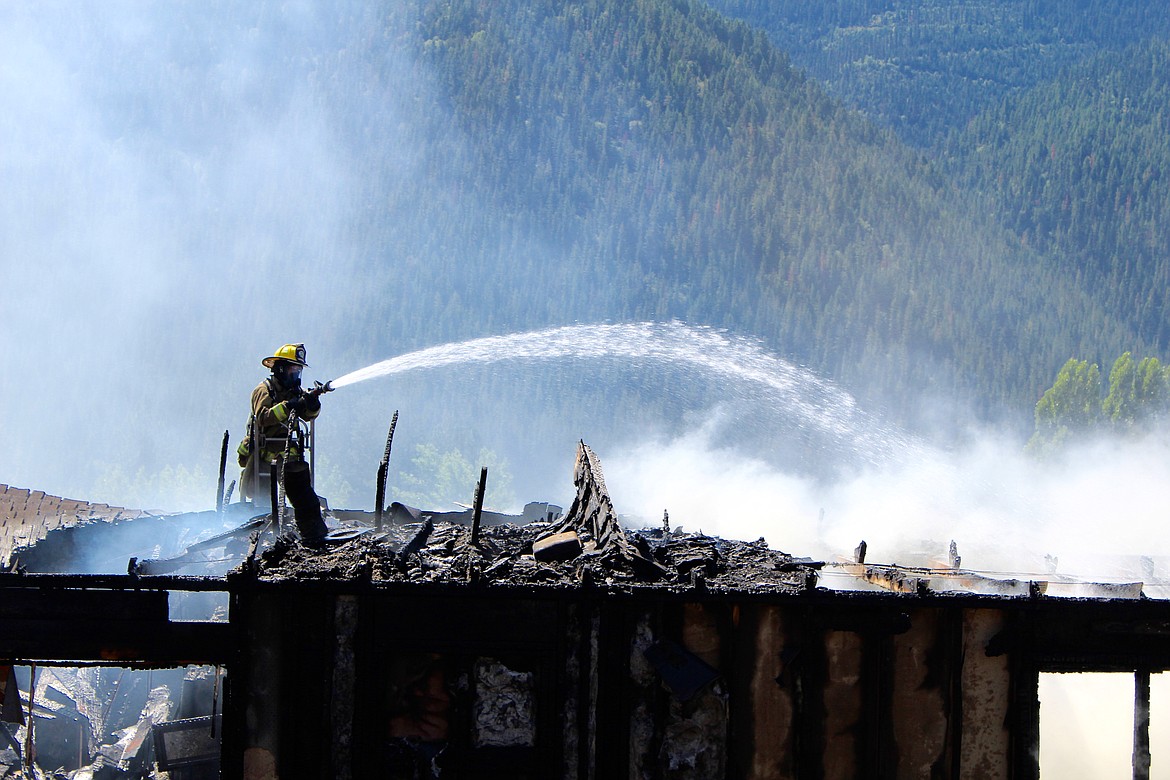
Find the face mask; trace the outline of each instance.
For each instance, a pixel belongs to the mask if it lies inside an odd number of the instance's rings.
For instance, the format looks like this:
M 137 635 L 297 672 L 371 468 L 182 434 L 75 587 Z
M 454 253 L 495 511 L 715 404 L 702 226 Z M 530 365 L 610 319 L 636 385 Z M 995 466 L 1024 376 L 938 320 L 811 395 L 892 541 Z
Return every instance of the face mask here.
M 302 367 L 294 365 L 283 367 L 277 374 L 277 378 L 281 385 L 288 389 L 299 389 L 301 386 L 301 381 Z

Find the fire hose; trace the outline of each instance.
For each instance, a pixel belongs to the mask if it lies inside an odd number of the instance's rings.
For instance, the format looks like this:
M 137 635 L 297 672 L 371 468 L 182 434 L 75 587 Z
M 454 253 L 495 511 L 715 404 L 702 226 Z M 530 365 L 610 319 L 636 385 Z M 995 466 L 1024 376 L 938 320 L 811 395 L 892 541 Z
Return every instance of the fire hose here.
M 277 521 L 277 537 L 282 536 L 284 532 L 285 489 L 284 485 L 285 475 L 285 467 L 292 449 L 293 431 L 297 430 L 298 418 L 294 409 L 290 414 L 287 423 L 289 435 L 285 439 L 286 446 L 283 454 L 280 459 L 279 466 L 277 489 L 277 506 L 275 510 Z
M 286 481 L 286 468 L 293 451 L 293 438 L 297 438 L 298 452 L 303 453 L 305 444 L 301 439 L 300 418 L 295 408 L 291 408 L 289 417 L 286 423 L 288 432 L 285 449 L 279 463 L 277 507 L 274 512 L 277 520 L 277 533 L 282 536 L 285 532 L 285 506 L 287 490 Z M 322 383 L 315 382 L 314 387 L 304 394 L 305 399 L 316 398 L 334 389 L 331 382 Z M 303 510 L 303 505 L 297 502 L 305 500 L 304 492 L 301 483 L 297 482 L 297 492 L 293 497 L 294 507 Z

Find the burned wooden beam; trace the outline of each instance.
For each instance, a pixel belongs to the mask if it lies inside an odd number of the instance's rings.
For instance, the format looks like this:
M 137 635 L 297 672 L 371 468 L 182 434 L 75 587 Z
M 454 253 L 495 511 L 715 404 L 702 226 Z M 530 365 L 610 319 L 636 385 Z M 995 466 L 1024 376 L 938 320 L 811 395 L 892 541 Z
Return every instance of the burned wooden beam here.
M 1151 764 L 1150 719 L 1150 671 L 1146 669 L 1138 669 L 1135 674 L 1134 730 L 1132 760 L 1133 776 L 1134 780 L 1149 780 Z
M 577 493 L 571 506 L 561 523 L 538 540 L 572 531 L 587 545 L 590 541 L 601 554 L 614 554 L 628 562 L 637 576 L 650 580 L 669 577 L 669 571 L 660 564 L 644 555 L 628 540 L 621 525 L 606 486 L 599 458 L 582 440 L 578 445 L 574 477 Z
M 398 418 L 398 410 L 395 410 L 389 428 L 384 453 L 379 465 L 377 476 L 375 507 L 375 529 L 381 532 L 383 525 L 383 519 L 388 468 L 392 447 L 393 438 Z
M 229 431 L 225 429 L 222 441 L 220 457 L 218 482 L 217 486 L 216 513 L 222 512 L 224 504 L 225 481 L 227 454 L 229 439 Z
M 479 533 L 487 482 L 488 470 L 486 466 L 481 468 L 481 474 L 475 490 L 473 516 L 472 521 L 471 546 L 478 546 L 479 540 Z
M 959 569 L 943 569 L 914 567 L 885 564 L 844 563 L 834 564 L 834 568 L 896 593 L 918 594 L 959 592 L 1000 596 L 1030 596 L 1035 593 L 1044 594 L 1049 588 L 1049 582 L 995 577 Z M 1124 593 L 1132 593 L 1132 588 L 1125 588 Z
M 537 561 L 546 562 L 571 560 L 581 554 L 583 548 L 580 539 L 575 531 L 566 531 L 538 539 L 533 544 L 533 555 Z
M 119 622 L 152 623 L 166 622 L 168 618 L 168 592 L 157 590 L 86 590 L 67 588 L 51 590 L 31 587 L 4 588 L 0 606 L 0 633 L 5 632 L 7 622 L 17 620 L 37 620 L 49 622 L 76 620 L 91 620 L 114 624 Z
M 423 522 L 412 539 L 402 548 L 397 557 L 399 565 L 405 565 L 411 556 L 419 553 L 423 548 L 434 529 L 434 524 L 429 516 Z
M 234 631 L 230 624 L 220 622 L 104 621 L 98 618 L 61 620 L 7 619 L 0 627 L 0 653 L 8 658 L 37 659 L 43 662 L 76 662 L 99 661 L 104 663 L 150 667 L 229 662 L 234 656 Z

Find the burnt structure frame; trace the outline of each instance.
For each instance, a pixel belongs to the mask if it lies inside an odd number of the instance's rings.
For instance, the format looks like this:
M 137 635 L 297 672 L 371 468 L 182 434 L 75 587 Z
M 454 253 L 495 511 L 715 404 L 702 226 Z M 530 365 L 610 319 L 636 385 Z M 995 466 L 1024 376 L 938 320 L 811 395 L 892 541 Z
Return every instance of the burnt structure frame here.
M 573 765 L 579 777 L 626 776 L 630 768 L 629 714 L 634 706 L 666 707 L 670 694 L 663 689 L 634 690 L 628 684 L 591 686 L 590 679 L 628 681 L 632 632 L 647 615 L 655 634 L 680 639 L 688 605 L 699 605 L 710 614 L 729 696 L 726 778 L 750 777 L 749 766 L 768 738 L 753 734 L 752 673 L 764 664 L 752 642 L 766 608 L 782 614 L 777 683 L 792 700 L 791 734 L 784 746 L 770 745 L 785 776 L 817 779 L 826 775 L 825 690 L 832 682 L 826 647 L 831 636 L 844 637 L 857 649 L 862 717 L 855 726 L 853 763 L 878 777 L 892 777 L 898 762 L 891 667 L 896 638 L 916 625 L 932 639 L 932 670 L 946 713 L 946 737 L 931 775 L 959 778 L 964 735 L 962 691 L 954 668 L 961 663 L 964 614 L 984 609 L 1002 615 L 1002 628 L 982 647 L 988 658 L 1006 657 L 1011 674 L 1005 778 L 1038 778 L 1039 674 L 1047 672 L 1122 672 L 1136 675 L 1134 777 L 1148 777 L 1149 741 L 1141 738 L 1143 716 L 1148 719 L 1148 675 L 1170 669 L 1170 601 L 823 591 L 763 594 L 679 592 L 650 588 L 555 588 L 319 581 L 267 581 L 246 575 L 222 579 L 88 575 L 0 574 L 0 657 L 46 665 L 93 665 L 159 668 L 204 663 L 228 668 L 223 697 L 223 778 L 242 778 L 242 758 L 252 738 L 245 724 L 257 705 L 253 671 L 266 661 L 258 655 L 273 649 L 287 653 L 274 679 L 284 697 L 305 704 L 272 709 L 285 734 L 274 744 L 282 762 L 312 757 L 314 776 L 361 777 L 377 764 L 378 686 L 368 683 L 386 652 L 425 650 L 461 657 L 488 655 L 536 674 L 536 745 L 526 754 L 501 749 L 492 760 L 515 769 L 519 760 L 534 768 Z M 232 601 L 229 623 L 190 623 L 169 620 L 166 605 L 169 591 L 227 591 Z M 353 649 L 351 726 L 348 731 L 336 723 L 337 640 L 346 630 Z M 574 686 L 575 709 L 564 707 L 564 694 Z M 339 603 L 353 610 L 348 628 L 343 624 Z M 643 748 L 652 752 L 660 745 L 658 733 Z M 332 674 L 303 675 L 305 669 L 330 670 Z M 577 735 L 574 744 L 563 739 L 569 729 Z

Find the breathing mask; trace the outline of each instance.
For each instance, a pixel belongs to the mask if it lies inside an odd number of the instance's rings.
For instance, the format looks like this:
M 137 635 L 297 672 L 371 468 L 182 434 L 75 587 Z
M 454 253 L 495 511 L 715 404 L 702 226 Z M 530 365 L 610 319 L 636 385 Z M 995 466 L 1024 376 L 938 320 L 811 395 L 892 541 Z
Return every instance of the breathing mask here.
M 274 375 L 282 387 L 289 390 L 296 390 L 301 388 L 301 378 L 303 367 L 292 363 L 283 362 L 277 364 L 274 370 Z

